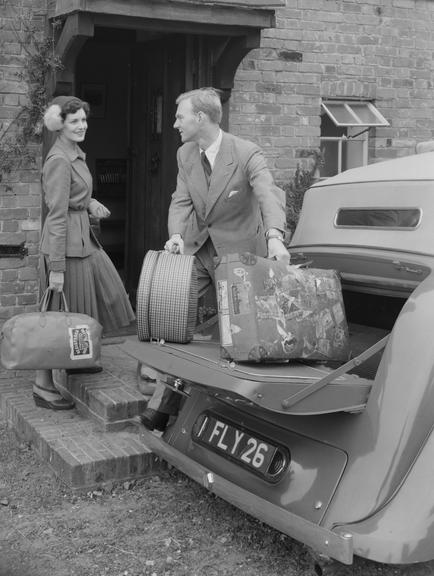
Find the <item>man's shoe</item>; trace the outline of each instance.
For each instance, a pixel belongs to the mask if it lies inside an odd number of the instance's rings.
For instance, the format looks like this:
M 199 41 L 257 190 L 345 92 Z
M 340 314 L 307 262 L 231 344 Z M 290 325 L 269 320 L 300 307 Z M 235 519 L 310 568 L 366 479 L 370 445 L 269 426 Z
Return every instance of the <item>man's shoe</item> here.
M 145 427 L 150 430 L 165 431 L 169 418 L 169 414 L 164 413 L 150 408 L 146 408 L 140 416 L 140 420 Z

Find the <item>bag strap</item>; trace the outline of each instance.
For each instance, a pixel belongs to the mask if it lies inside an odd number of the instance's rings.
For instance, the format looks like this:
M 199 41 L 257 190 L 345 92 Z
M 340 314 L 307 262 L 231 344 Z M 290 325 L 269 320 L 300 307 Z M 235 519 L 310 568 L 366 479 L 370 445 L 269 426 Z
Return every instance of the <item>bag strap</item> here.
M 48 287 L 45 291 L 42 297 L 40 305 L 40 312 L 47 312 L 48 308 L 52 295 L 55 291 L 52 288 Z M 69 312 L 69 309 L 67 303 L 65 294 L 63 290 L 59 293 L 61 294 L 61 307 L 65 312 Z

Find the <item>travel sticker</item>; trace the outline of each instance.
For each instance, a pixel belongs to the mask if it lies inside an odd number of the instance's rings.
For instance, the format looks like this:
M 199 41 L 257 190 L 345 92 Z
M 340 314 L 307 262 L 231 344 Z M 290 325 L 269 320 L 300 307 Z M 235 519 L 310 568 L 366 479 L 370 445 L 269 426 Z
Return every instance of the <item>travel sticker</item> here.
M 335 348 L 344 348 L 346 344 L 346 334 L 343 328 L 341 327 L 337 327 L 335 331 L 334 337 L 333 344 Z
M 223 347 L 228 346 L 233 346 L 233 343 L 231 331 L 230 318 L 229 313 L 224 315 L 220 315 L 219 322 L 220 330 L 221 344 Z
M 344 314 L 342 306 L 340 302 L 337 302 L 337 303 L 333 305 L 332 309 L 335 320 L 337 324 L 339 324 L 343 322 L 344 318 Z
M 73 360 L 92 359 L 93 355 L 93 348 L 89 325 L 84 324 L 69 328 L 70 354 L 70 358 Z
M 220 312 L 228 312 L 229 308 L 228 295 L 228 290 L 227 281 L 223 280 L 217 281 L 217 292 L 218 304 L 218 308 Z
M 235 275 L 238 277 L 244 282 L 246 281 L 248 274 L 248 273 L 244 268 L 240 267 L 236 267 L 233 271 L 234 275 Z
M 321 312 L 320 319 L 321 323 L 326 331 L 332 326 L 333 326 L 333 320 L 330 311 L 326 309 Z
M 251 287 L 249 282 L 244 283 L 235 283 L 231 285 L 231 298 L 232 300 L 233 312 L 235 315 L 246 314 L 250 313 L 251 309 L 249 298 L 250 287 Z
M 320 338 L 317 345 L 320 353 L 326 356 L 330 356 L 330 350 L 331 344 L 329 340 L 324 338 Z

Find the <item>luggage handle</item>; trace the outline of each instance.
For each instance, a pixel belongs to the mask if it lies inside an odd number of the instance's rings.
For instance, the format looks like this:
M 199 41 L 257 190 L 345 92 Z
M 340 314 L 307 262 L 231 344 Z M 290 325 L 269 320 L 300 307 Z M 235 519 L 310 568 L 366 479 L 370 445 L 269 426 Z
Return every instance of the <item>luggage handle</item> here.
M 48 287 L 45 291 L 41 300 L 40 305 L 41 316 L 40 317 L 40 324 L 43 328 L 45 326 L 47 321 L 44 313 L 49 312 L 48 308 L 53 292 L 56 292 L 52 288 Z M 60 292 L 61 296 L 61 312 L 63 308 L 64 313 L 69 313 L 69 309 L 67 304 L 66 297 L 63 290 Z M 68 317 L 66 322 L 70 323 L 70 319 Z

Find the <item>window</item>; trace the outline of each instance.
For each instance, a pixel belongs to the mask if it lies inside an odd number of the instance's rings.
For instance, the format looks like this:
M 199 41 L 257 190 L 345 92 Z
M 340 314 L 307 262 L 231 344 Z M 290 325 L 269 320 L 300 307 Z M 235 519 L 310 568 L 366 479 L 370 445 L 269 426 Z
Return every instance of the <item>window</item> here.
M 388 122 L 371 102 L 328 100 L 322 102 L 321 133 L 321 150 L 324 161 L 320 171 L 321 178 L 329 177 L 351 168 L 366 165 L 368 161 L 368 143 L 369 131 L 370 127 L 389 126 Z
M 336 227 L 388 228 L 401 228 L 408 229 L 415 228 L 419 225 L 421 217 L 421 213 L 420 209 L 414 208 L 348 208 L 343 208 L 338 211 L 335 222 Z

